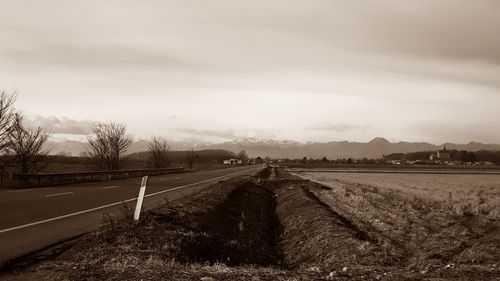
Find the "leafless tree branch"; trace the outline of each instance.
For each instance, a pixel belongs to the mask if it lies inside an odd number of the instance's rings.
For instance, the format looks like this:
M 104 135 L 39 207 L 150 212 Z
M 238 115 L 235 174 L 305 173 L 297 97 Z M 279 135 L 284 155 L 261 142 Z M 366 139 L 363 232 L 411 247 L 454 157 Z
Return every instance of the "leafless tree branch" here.
M 5 90 L 1 90 L 0 93 L 0 153 L 4 154 L 9 145 L 9 134 L 13 124 L 14 120 L 14 110 L 13 106 L 16 100 L 17 94 L 13 91 L 10 92 Z
M 170 151 L 170 148 L 166 139 L 158 137 L 153 137 L 152 141 L 149 144 L 148 148 L 150 155 L 150 160 L 154 168 L 158 169 L 163 168 L 165 168 L 168 164 L 168 155 Z
M 187 151 L 186 154 L 186 159 L 188 164 L 190 168 L 190 169 L 194 169 L 193 168 L 195 161 L 200 157 L 194 152 L 193 148 L 191 151 Z
M 14 116 L 13 124 L 9 132 L 9 148 L 20 163 L 22 173 L 26 174 L 37 168 L 44 160 L 50 151 L 46 146 L 48 138 L 48 134 L 42 127 L 32 128 L 26 128 L 23 124 L 23 118 L 21 114 L 17 113 Z
M 111 122 L 107 123 L 98 123 L 92 130 L 92 134 L 88 139 L 89 145 L 89 149 L 88 153 L 96 162 L 98 169 L 103 170 L 115 170 L 119 169 L 125 157 L 126 152 L 133 141 L 133 137 L 127 134 L 125 125 Z

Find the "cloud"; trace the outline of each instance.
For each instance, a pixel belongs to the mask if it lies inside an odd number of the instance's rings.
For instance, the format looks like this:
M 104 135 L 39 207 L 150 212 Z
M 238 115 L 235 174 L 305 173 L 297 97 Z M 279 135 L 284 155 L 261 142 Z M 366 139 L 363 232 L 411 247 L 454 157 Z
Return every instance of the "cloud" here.
M 46 66 L 50 65 L 55 66 L 87 68 L 95 71 L 97 69 L 135 69 L 147 66 L 147 68 L 154 69 L 194 69 L 196 64 L 182 59 L 180 55 L 169 54 L 152 48 L 146 49 L 137 46 L 117 45 L 110 44 L 99 46 L 85 45 L 87 46 L 80 46 L 75 44 L 61 43 L 54 43 L 50 44 L 41 44 L 36 48 L 26 48 L 18 46 L 14 46 L 9 49 L 0 50 L 2 55 L 15 63 L 29 60 L 32 65 Z M 197 69 L 203 66 L 196 66 Z
M 37 116 L 29 117 L 26 120 L 29 125 L 38 127 L 39 126 L 48 130 L 52 134 L 57 134 L 80 135 L 86 135 L 91 133 L 91 129 L 96 122 L 89 120 L 78 120 L 70 119 L 65 117 L 45 116 L 35 115 Z
M 278 128 L 274 128 L 258 129 L 260 128 L 251 129 L 231 130 L 233 129 L 217 130 L 202 130 L 190 128 L 175 128 L 174 131 L 194 136 L 209 137 L 223 139 L 236 140 L 234 139 L 248 138 L 250 137 L 260 139 L 275 139 L 277 133 L 283 132 L 283 130 Z
M 454 142 L 467 143 L 471 141 L 476 141 L 488 143 L 497 143 L 500 138 L 500 125 L 494 122 L 467 121 L 454 123 L 440 121 L 438 120 L 426 120 L 411 125 L 408 130 L 407 135 L 415 135 L 414 139 L 423 139 L 432 140 L 437 143 Z
M 341 133 L 344 132 L 355 130 L 365 130 L 369 128 L 369 126 L 364 126 L 339 123 L 341 124 L 324 124 L 322 125 L 305 127 L 304 130 L 309 131 L 332 131 Z
M 237 136 L 235 131 L 230 129 L 226 130 L 201 130 L 189 128 L 176 128 L 175 131 L 188 134 L 191 135 L 209 137 L 214 137 L 228 139 L 237 139 L 240 137 L 238 136 Z
M 76 119 L 117 120 L 126 124 L 133 134 L 144 136 L 155 134 L 162 129 L 153 120 L 161 120 L 165 130 L 177 127 L 172 133 L 203 138 L 231 139 L 253 135 L 260 138 L 329 139 L 336 132 L 344 138 L 363 140 L 373 135 L 367 127 L 355 124 L 370 124 L 378 130 L 374 133 L 395 139 L 405 137 L 402 131 L 422 119 L 444 120 L 432 135 L 435 140 L 447 137 L 439 135 L 459 122 L 499 120 L 500 112 L 492 107 L 500 102 L 500 31 L 499 0 L 424 0 L 418 1 L 382 0 L 376 2 L 331 0 L 300 1 L 190 1 L 102 1 L 94 0 L 66 1 L 48 0 L 42 1 L 4 1 L 0 10 L 0 74 L 2 86 L 21 89 L 17 105 L 25 112 L 42 115 L 71 116 Z M 56 124 L 43 124 L 63 132 L 86 132 L 80 125 L 57 118 Z M 456 127 L 460 132 L 455 137 L 467 134 L 471 137 L 490 134 L 489 126 L 483 125 L 474 128 Z M 422 137 L 431 134 L 426 130 L 420 132 Z M 282 131 L 262 128 L 279 127 Z
M 262 139 L 274 139 L 278 136 L 275 135 L 278 133 L 282 133 L 283 131 L 282 129 L 276 128 L 269 128 L 265 129 L 252 129 L 248 135 L 250 135 L 255 138 Z

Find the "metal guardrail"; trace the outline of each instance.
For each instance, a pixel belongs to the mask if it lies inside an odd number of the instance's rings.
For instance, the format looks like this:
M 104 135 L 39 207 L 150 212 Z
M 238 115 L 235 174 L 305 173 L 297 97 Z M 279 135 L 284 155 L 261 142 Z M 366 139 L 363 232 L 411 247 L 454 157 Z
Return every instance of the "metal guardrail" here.
M 181 167 L 179 168 L 155 169 L 125 170 L 90 172 L 72 173 L 59 173 L 37 174 L 20 174 L 12 176 L 10 184 L 11 188 L 25 188 L 53 186 L 72 184 L 91 182 L 97 182 L 115 180 L 126 179 L 147 176 L 154 176 L 186 172 L 187 170 Z

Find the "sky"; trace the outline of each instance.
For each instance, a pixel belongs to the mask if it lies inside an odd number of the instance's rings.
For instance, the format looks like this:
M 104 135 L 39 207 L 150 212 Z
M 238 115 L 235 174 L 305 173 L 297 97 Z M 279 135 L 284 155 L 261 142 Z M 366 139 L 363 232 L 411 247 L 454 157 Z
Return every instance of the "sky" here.
M 113 121 L 122 123 L 139 139 L 154 135 L 176 140 L 197 140 L 217 142 L 249 137 L 284 140 L 311 141 L 366 141 L 381 136 L 393 141 L 425 141 L 433 143 L 476 141 L 500 144 L 500 4 L 497 0 L 343 1 L 332 0 L 298 1 L 244 1 L 92 0 L 54 1 L 0 0 L 0 89 L 15 90 L 18 95 L 16 107 L 25 114 L 30 123 L 47 127 L 56 139 L 84 138 L 95 122 Z

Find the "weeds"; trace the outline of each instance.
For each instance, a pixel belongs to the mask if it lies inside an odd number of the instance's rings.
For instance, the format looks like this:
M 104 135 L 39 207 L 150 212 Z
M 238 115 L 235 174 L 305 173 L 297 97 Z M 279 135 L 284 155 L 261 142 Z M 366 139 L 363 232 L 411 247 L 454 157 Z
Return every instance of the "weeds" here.
M 110 230 L 110 231 L 114 233 L 115 232 L 115 228 L 113 219 L 109 214 L 105 212 L 104 214 L 103 212 L 103 218 L 104 224 L 109 224 Z
M 134 216 L 134 208 L 132 203 L 123 203 L 120 207 L 119 209 L 123 219 L 124 219 L 127 221 L 132 221 Z

